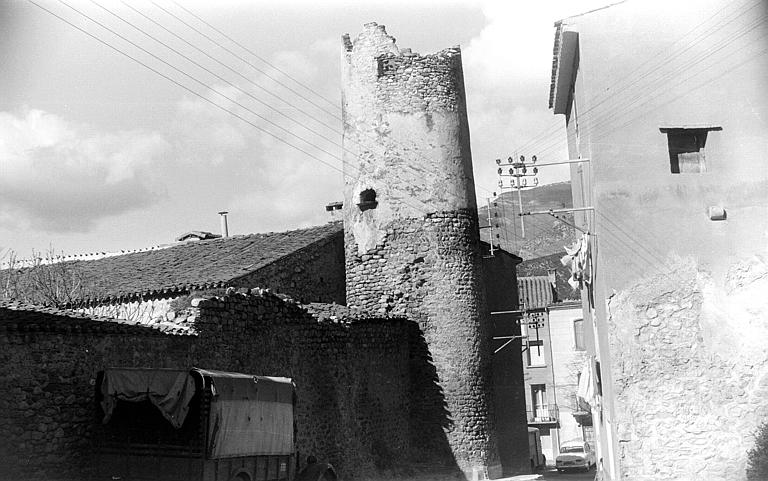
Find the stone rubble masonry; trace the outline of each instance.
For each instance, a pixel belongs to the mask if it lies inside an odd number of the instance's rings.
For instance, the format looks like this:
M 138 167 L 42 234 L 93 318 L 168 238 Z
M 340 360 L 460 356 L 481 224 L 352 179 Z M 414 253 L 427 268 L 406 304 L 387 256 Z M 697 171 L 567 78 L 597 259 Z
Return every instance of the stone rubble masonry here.
M 489 318 L 483 285 L 482 265 L 460 51 L 456 46 L 425 57 L 398 47 L 382 26 L 371 22 L 357 38 L 343 37 L 342 81 L 344 136 L 345 195 L 343 213 L 345 233 L 347 304 L 375 313 L 401 315 L 420 323 L 446 403 L 443 422 L 450 452 L 442 449 L 419 453 L 424 459 L 438 460 L 449 454 L 443 462 L 455 462 L 467 477 L 498 477 L 501 473 L 493 411 Z M 363 203 L 374 190 L 375 202 Z
M 313 243 L 251 273 L 232 280 L 230 284 L 235 287 L 250 287 L 257 286 L 287 295 L 296 300 L 303 303 L 316 302 L 344 304 L 346 299 L 345 290 L 344 249 L 342 229 L 339 225 L 338 232 L 324 240 Z
M 646 278 L 609 299 L 609 327 L 617 411 L 618 438 L 623 476 L 639 481 L 660 479 L 693 480 L 703 479 L 720 481 L 745 479 L 746 452 L 753 447 L 755 429 L 768 418 L 768 352 L 765 348 L 768 335 L 765 313 L 768 309 L 768 264 L 757 256 L 732 265 L 721 282 L 700 268 L 693 258 L 667 258 L 666 270 L 675 274 Z
M 366 315 L 343 306 L 323 304 L 303 305 L 262 290 L 239 292 L 229 288 L 227 295 L 194 300 L 191 307 L 175 320 L 195 326 L 175 334 L 148 326 L 88 318 L 76 313 L 56 313 L 0 307 L 0 362 L 4 368 L 0 376 L 0 433 L 0 479 L 85 479 L 94 465 L 94 434 L 99 427 L 94 402 L 96 373 L 108 366 L 174 368 L 202 367 L 221 370 L 290 377 L 297 383 L 297 448 L 302 455 L 313 454 L 334 464 L 343 478 L 382 479 L 405 468 L 418 439 L 429 440 L 442 433 L 441 418 L 422 414 L 441 407 L 438 386 L 419 326 L 402 318 Z

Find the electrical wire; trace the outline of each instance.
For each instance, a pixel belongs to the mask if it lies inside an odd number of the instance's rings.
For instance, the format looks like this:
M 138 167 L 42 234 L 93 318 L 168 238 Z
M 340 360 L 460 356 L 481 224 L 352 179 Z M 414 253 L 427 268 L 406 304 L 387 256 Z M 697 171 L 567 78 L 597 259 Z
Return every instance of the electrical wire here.
M 27 1 L 74 28 L 151 71 L 225 112 L 230 114 L 242 121 L 267 134 L 279 141 L 301 152 L 341 173 L 348 178 L 349 174 L 308 151 L 261 127 L 235 112 L 220 105 L 196 91 L 118 48 L 32 0 Z M 210 86 L 195 78 L 110 28 L 68 4 L 62 0 L 58 1 L 77 13 L 116 36 L 198 84 L 226 99 L 250 113 L 294 137 L 345 164 L 344 160 L 339 156 L 319 147 L 267 119 L 233 99 L 217 91 Z M 423 214 L 429 214 L 431 210 L 425 208 L 426 202 L 418 201 L 422 207 L 416 206 L 404 199 L 400 199 L 403 204 L 411 207 Z M 346 168 L 354 171 L 358 169 L 346 163 Z
M 651 70 L 667 64 L 671 62 L 668 52 L 676 45 L 680 43 L 693 33 L 700 29 L 705 31 L 694 39 L 699 39 L 704 35 L 710 35 L 729 24 L 734 18 L 724 23 L 722 21 L 711 28 L 705 28 L 705 25 L 734 5 L 730 4 L 722 8 L 706 19 L 695 26 L 685 34 L 678 38 L 673 42 L 650 54 L 647 59 L 625 75 L 605 89 L 618 93 L 637 83 L 641 79 L 648 75 L 649 70 L 640 70 L 650 63 Z M 550 128 L 517 148 L 517 150 L 540 150 L 536 148 L 541 141 L 556 133 L 559 128 L 554 129 Z M 617 94 L 602 95 L 598 103 L 582 112 L 582 116 L 617 95 Z M 749 10 L 761 4 L 761 0 L 757 0 Z M 621 86 L 623 81 L 632 80 L 629 84 Z M 688 51 L 693 42 L 687 42 L 689 46 L 683 50 Z M 653 62 L 661 60 L 659 65 L 654 67 Z M 751 3 L 747 1 L 739 6 L 743 7 Z M 737 18 L 746 13 L 742 12 Z
M 324 112 L 341 121 L 343 119 L 334 113 L 329 111 L 272 76 L 267 72 L 250 62 L 228 48 L 222 45 L 206 34 L 190 24 L 156 2 L 150 2 L 156 7 L 219 47 L 237 58 L 255 70 L 256 70 L 277 83 L 281 86 Z M 179 7 L 203 23 L 232 41 L 237 45 L 249 52 L 252 55 L 276 70 L 282 73 L 292 80 L 299 83 L 289 75 L 233 40 L 219 31 L 199 17 L 195 15 L 180 4 L 173 2 Z M 335 107 L 338 107 L 338 103 Z
M 79 31 L 127 58 L 158 75 L 197 97 L 211 104 L 221 110 L 230 114 L 260 131 L 270 136 L 296 150 L 343 174 L 342 170 L 330 163 L 298 146 L 294 145 L 273 133 L 259 126 L 251 121 L 232 111 L 214 102 L 203 95 L 136 58 L 112 45 L 93 34 L 85 30 L 61 16 L 39 4 L 34 0 L 26 0 L 30 3 L 43 10 Z
M 63 0 L 57 0 L 61 3 L 85 18 L 137 48 L 148 55 L 205 88 L 222 97 L 271 125 L 291 136 L 309 145 L 330 156 L 343 161 L 341 157 L 310 142 L 280 125 L 265 117 L 232 98 L 220 92 L 209 85 L 203 82 L 158 56 L 95 19 L 77 9 Z
M 327 102 L 329 101 L 313 90 L 255 53 L 240 43 L 228 36 L 212 25 L 197 15 L 193 13 L 178 3 L 173 2 L 180 8 L 214 31 L 223 36 L 233 43 L 271 67 L 282 73 L 291 80 L 307 89 Z M 278 83 L 278 80 L 268 76 L 268 74 L 225 47 L 209 36 L 170 11 L 153 1 L 153 5 L 210 42 L 234 56 L 252 68 Z M 388 140 L 403 151 L 411 149 L 403 143 L 393 138 Z M 454 196 L 461 197 L 460 187 L 451 184 L 447 187 Z M 399 167 L 414 171 L 417 175 L 421 175 L 415 164 L 404 164 Z M 360 143 L 348 137 L 345 140 L 350 143 L 369 150 L 371 146 Z M 419 152 L 413 152 L 420 160 L 431 161 Z M 344 133 L 329 125 L 323 124 L 327 127 L 331 129 L 336 133 L 343 136 Z M 372 126 L 366 122 L 360 122 L 358 123 L 372 129 Z M 340 111 L 342 110 L 337 103 L 333 106 Z M 331 114 L 335 118 L 342 121 L 342 118 Z M 302 110 L 296 107 L 291 104 L 291 106 L 303 112 Z M 300 95 L 296 92 L 290 89 L 290 91 Z
M 214 72 L 203 65 L 133 24 L 103 5 L 98 4 L 95 0 L 91 0 L 91 2 L 126 24 L 199 68 L 242 93 L 298 126 L 339 148 L 343 148 L 341 142 L 328 137 L 322 133 L 315 130 L 260 99 Z M 266 92 L 285 103 L 291 107 L 295 106 L 257 84 L 225 64 L 206 54 L 211 58 L 260 89 Z M 333 129 L 333 127 L 327 125 L 322 121 L 303 111 L 299 110 L 313 120 L 327 127 Z M 82 13 L 75 9 L 78 13 Z

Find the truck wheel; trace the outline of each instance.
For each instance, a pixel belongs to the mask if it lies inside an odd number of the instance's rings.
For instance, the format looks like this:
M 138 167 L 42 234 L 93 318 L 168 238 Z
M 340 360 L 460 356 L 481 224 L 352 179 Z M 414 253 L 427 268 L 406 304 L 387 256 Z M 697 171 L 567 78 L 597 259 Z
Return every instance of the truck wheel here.
M 321 477 L 319 481 L 337 481 L 337 478 L 335 474 L 332 470 L 326 470 Z

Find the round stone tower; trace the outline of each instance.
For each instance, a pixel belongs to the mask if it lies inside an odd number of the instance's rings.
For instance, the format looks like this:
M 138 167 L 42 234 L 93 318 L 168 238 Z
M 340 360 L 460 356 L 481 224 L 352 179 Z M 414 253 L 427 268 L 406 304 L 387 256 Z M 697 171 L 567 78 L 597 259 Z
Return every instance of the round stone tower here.
M 383 26 L 371 22 L 357 38 L 343 37 L 342 82 L 344 134 L 344 216 L 348 305 L 369 310 L 406 316 L 419 323 L 443 399 L 412 407 L 421 419 L 443 416 L 438 433 L 428 427 L 414 429 L 413 444 L 422 448 L 441 440 L 468 478 L 498 477 L 500 470 L 491 410 L 489 320 L 482 282 L 481 255 L 460 49 L 456 47 L 423 56 L 398 48 Z M 412 403 L 421 403 L 418 394 Z

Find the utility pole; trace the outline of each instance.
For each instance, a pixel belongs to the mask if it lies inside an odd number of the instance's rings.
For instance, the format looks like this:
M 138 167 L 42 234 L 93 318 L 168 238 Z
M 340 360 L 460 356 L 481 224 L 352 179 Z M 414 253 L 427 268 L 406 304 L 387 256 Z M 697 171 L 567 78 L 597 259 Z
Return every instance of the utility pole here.
M 521 155 L 517 158 L 517 154 L 514 157 L 508 157 L 506 164 L 503 164 L 501 159 L 495 159 L 498 166 L 497 172 L 499 176 L 498 185 L 502 191 L 506 188 L 516 189 L 518 196 L 519 215 L 521 222 L 521 235 L 525 239 L 525 230 L 523 217 L 522 194 L 522 190 L 529 187 L 534 187 L 538 185 L 538 167 L 535 166 L 537 159 L 536 155 L 532 156 L 530 162 L 526 162 L 525 156 Z M 503 177 L 510 177 L 509 182 L 505 185 Z M 528 178 L 532 178 L 529 186 Z
M 487 202 L 488 225 L 487 227 L 489 230 L 490 257 L 493 257 L 495 249 L 493 238 L 493 226 L 491 212 L 490 198 L 486 198 Z

